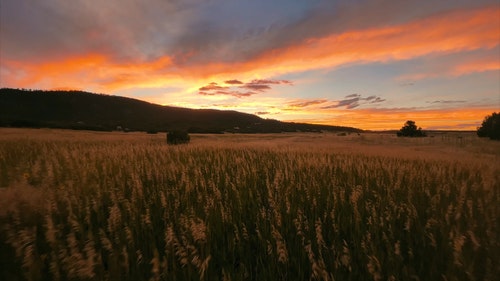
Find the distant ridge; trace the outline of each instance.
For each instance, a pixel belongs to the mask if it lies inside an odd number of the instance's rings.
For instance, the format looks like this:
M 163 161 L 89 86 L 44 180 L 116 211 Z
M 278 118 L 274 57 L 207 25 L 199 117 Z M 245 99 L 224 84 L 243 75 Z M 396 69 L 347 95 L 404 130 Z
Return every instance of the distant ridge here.
M 38 127 L 109 131 L 119 129 L 133 131 L 142 131 L 155 132 L 177 130 L 186 130 L 192 133 L 221 133 L 225 132 L 240 133 L 250 133 L 303 132 L 335 131 L 352 132 L 361 132 L 362 130 L 350 127 L 307 124 L 303 123 L 284 122 L 268 119 L 263 119 L 255 115 L 233 111 L 228 111 L 209 109 L 192 109 L 158 105 L 130 98 L 78 91 L 49 91 L 2 88 L 0 92 L 0 126 L 7 127 Z

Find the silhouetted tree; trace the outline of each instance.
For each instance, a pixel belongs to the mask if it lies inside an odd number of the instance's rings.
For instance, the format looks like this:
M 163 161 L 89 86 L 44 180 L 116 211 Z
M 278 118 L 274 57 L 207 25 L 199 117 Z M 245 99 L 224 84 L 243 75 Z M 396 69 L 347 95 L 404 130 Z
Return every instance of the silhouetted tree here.
M 481 127 L 477 128 L 477 135 L 480 137 L 488 137 L 493 140 L 500 140 L 500 113 L 493 112 L 492 115 L 487 115 L 484 119 L 482 123 Z
M 167 133 L 167 143 L 170 144 L 186 144 L 190 142 L 190 138 L 189 134 L 185 131 L 172 131 Z
M 415 121 L 409 120 L 408 120 L 401 129 L 397 132 L 397 136 L 400 137 L 424 137 L 426 136 L 425 132 L 423 132 L 421 128 L 416 126 Z

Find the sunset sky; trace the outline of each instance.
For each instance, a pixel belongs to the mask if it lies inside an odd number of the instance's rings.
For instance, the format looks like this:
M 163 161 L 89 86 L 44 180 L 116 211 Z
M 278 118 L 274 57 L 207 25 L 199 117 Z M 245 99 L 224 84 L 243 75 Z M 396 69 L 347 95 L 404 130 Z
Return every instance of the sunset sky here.
M 101 0 L 0 0 L 0 87 L 40 89 L 74 89 L 130 97 L 159 104 L 196 108 L 209 108 L 240 111 L 278 120 L 349 126 L 365 129 L 399 129 L 409 118 L 425 129 L 475 130 L 485 116 L 500 109 L 500 2 L 496 0 L 387 1 L 251 0 Z

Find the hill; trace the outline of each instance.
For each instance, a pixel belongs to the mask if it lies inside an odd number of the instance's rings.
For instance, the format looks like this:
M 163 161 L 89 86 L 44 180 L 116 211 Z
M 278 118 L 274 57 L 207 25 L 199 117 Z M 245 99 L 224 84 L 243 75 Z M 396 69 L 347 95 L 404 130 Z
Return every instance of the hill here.
M 209 109 L 192 109 L 158 105 L 130 98 L 78 91 L 49 91 L 2 88 L 0 92 L 0 126 L 9 127 L 41 127 L 90 130 L 104 130 L 109 131 L 119 129 L 134 131 L 158 131 L 187 130 L 192 133 L 217 133 L 226 132 L 261 133 L 305 131 L 335 131 L 358 132 L 362 130 L 349 127 L 318 125 L 300 123 L 284 122 L 268 119 L 263 119 L 255 115 L 232 111 L 225 111 Z

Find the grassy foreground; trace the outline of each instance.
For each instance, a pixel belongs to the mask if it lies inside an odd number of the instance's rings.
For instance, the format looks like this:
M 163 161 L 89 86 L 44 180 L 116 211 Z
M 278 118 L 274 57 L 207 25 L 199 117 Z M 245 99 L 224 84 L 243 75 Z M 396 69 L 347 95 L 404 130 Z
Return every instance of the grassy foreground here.
M 232 136 L 194 136 L 192 144 L 172 147 L 165 144 L 164 135 L 93 133 L 33 130 L 18 131 L 3 129 L 0 135 L 0 279 L 5 280 L 495 280 L 500 275 L 499 262 L 500 257 L 499 236 L 500 147 L 498 143 L 476 139 L 439 137 L 415 140 L 376 136 L 296 135 Z

